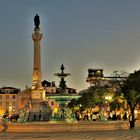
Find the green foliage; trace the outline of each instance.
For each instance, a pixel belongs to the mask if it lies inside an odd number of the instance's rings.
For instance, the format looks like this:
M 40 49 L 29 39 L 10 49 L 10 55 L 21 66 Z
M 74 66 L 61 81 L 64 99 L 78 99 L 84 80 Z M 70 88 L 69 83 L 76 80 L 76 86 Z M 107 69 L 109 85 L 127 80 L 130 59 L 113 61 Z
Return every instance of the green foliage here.
M 77 101 L 78 100 L 72 99 L 71 102 L 68 103 L 67 107 L 70 108 L 74 113 L 76 111 L 75 108 L 78 104 Z
M 99 106 L 103 104 L 104 100 L 104 96 L 103 98 L 105 91 L 106 93 L 106 89 L 102 87 L 92 87 L 88 89 L 83 93 L 83 94 L 77 101 L 75 100 L 71 100 L 71 101 L 68 105 L 68 107 L 72 109 L 76 106 L 77 106 L 80 111 L 81 111 L 85 110 L 89 108 L 93 108 L 97 105 L 99 105 Z
M 97 93 L 95 88 L 93 88 L 88 90 L 84 93 L 83 93 L 82 97 L 78 99 L 80 100 L 78 101 L 82 106 L 82 110 L 84 110 L 88 108 L 92 108 L 95 107 L 95 106 L 98 102 L 96 97 L 94 97 L 98 95 L 95 93 Z
M 114 78 L 115 79 L 111 79 L 113 80 L 108 82 L 110 82 L 110 85 L 106 85 L 103 87 L 96 85 L 91 87 L 83 92 L 82 96 L 77 100 L 72 100 L 68 105 L 68 107 L 72 109 L 76 108 L 76 109 L 81 111 L 85 110 L 89 108 L 94 108 L 97 104 L 100 108 L 108 103 L 109 103 L 110 109 L 113 110 L 117 108 L 119 109 L 122 108 L 126 109 L 125 108 L 126 99 L 125 97 L 122 93 L 122 89 L 121 89 L 125 82 L 127 77 L 128 77 L 128 73 L 127 73 L 124 71 L 119 71 L 121 72 L 116 71 L 115 70 L 113 74 Z M 113 97 L 110 99 L 105 99 L 106 95 L 107 96 Z M 140 91 L 140 86 L 139 89 Z M 79 106 L 80 105 L 82 106 Z
M 65 108 L 64 111 L 64 117 L 67 123 L 73 123 L 75 120 L 75 116 L 69 108 Z
M 124 83 L 121 88 L 122 91 L 124 95 L 124 97 L 127 101 L 127 102 L 130 107 L 132 113 L 134 113 L 134 110 L 137 104 L 140 103 L 140 69 L 139 71 L 135 71 L 135 72 L 130 74 L 128 78 Z
M 124 106 L 124 102 L 121 103 L 117 101 L 119 100 L 116 99 L 112 102 L 110 102 L 110 109 L 111 111 L 116 109 L 125 108 Z

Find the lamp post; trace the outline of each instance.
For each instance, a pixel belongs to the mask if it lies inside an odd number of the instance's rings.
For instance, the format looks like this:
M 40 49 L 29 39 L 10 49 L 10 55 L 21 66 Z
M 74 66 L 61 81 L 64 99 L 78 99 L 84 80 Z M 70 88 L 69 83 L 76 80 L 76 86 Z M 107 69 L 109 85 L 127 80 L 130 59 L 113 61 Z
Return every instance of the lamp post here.
M 107 105 L 106 111 L 108 112 L 108 118 L 110 114 L 110 107 L 109 102 L 111 102 L 112 98 L 112 96 L 110 95 L 106 95 L 105 98 L 105 102 Z
M 78 106 L 78 110 L 80 111 L 82 106 L 82 104 L 80 104 L 76 105 Z

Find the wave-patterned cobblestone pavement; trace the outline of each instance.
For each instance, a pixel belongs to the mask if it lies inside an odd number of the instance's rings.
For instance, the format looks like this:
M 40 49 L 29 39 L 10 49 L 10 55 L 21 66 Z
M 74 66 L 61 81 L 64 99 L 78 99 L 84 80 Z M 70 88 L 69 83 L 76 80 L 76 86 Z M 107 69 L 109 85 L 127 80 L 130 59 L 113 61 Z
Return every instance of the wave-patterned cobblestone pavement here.
M 43 132 L 37 133 L 31 132 L 27 133 L 21 132 L 23 133 L 1 132 L 0 135 L 0 140 L 140 140 L 140 127 L 135 128 L 137 129 L 131 130 L 121 130 L 101 131 L 79 132 Z

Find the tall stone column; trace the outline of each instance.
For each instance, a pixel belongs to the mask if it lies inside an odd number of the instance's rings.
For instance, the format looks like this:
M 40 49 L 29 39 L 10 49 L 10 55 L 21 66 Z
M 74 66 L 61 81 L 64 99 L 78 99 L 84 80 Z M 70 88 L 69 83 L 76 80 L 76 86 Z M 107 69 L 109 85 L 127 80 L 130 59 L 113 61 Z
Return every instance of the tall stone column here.
M 40 27 L 39 29 L 40 20 L 38 15 L 37 14 L 34 18 L 34 25 L 35 23 L 34 34 L 33 32 L 32 37 L 34 44 L 34 64 L 33 68 L 32 83 L 32 87 L 31 94 L 32 104 L 36 105 L 34 104 L 37 104 L 38 105 L 40 101 L 45 99 L 45 91 L 42 86 L 41 82 L 42 80 L 41 65 L 41 44 L 40 44 L 42 37 L 42 33 L 40 33 Z
M 34 27 L 34 32 L 32 35 L 32 37 L 34 45 L 34 63 L 33 67 L 32 84 L 32 88 L 30 89 L 25 90 L 23 93 L 23 99 L 22 97 L 18 97 L 22 99 L 21 100 L 25 101 L 26 98 L 26 103 L 22 103 L 24 104 L 24 110 L 28 113 L 26 116 L 26 118 L 28 114 L 29 121 L 30 121 L 49 120 L 51 117 L 51 112 L 52 112 L 46 100 L 46 92 L 42 85 L 41 84 L 42 79 L 41 76 L 42 76 L 41 71 L 41 44 L 42 35 L 40 32 L 39 24 L 40 24 L 39 16 L 37 14 L 34 18 L 35 28 Z M 23 120 L 22 117 L 21 119 Z
M 40 29 L 39 27 L 35 27 L 34 29 L 34 33 L 32 34 L 32 38 L 34 42 L 34 65 L 33 70 L 32 85 L 32 89 L 38 89 L 42 88 L 41 83 L 42 78 L 41 77 L 42 73 L 41 72 L 41 47 L 40 43 L 42 38 L 42 34 L 40 33 Z

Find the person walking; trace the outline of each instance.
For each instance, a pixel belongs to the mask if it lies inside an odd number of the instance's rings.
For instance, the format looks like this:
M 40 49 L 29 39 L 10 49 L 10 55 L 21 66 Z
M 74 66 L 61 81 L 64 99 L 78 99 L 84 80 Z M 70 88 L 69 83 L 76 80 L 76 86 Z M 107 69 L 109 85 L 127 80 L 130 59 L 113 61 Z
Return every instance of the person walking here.
M 3 130 L 1 131 L 5 132 L 8 128 L 8 119 L 6 115 L 5 114 L 2 118 L 2 119 Z

